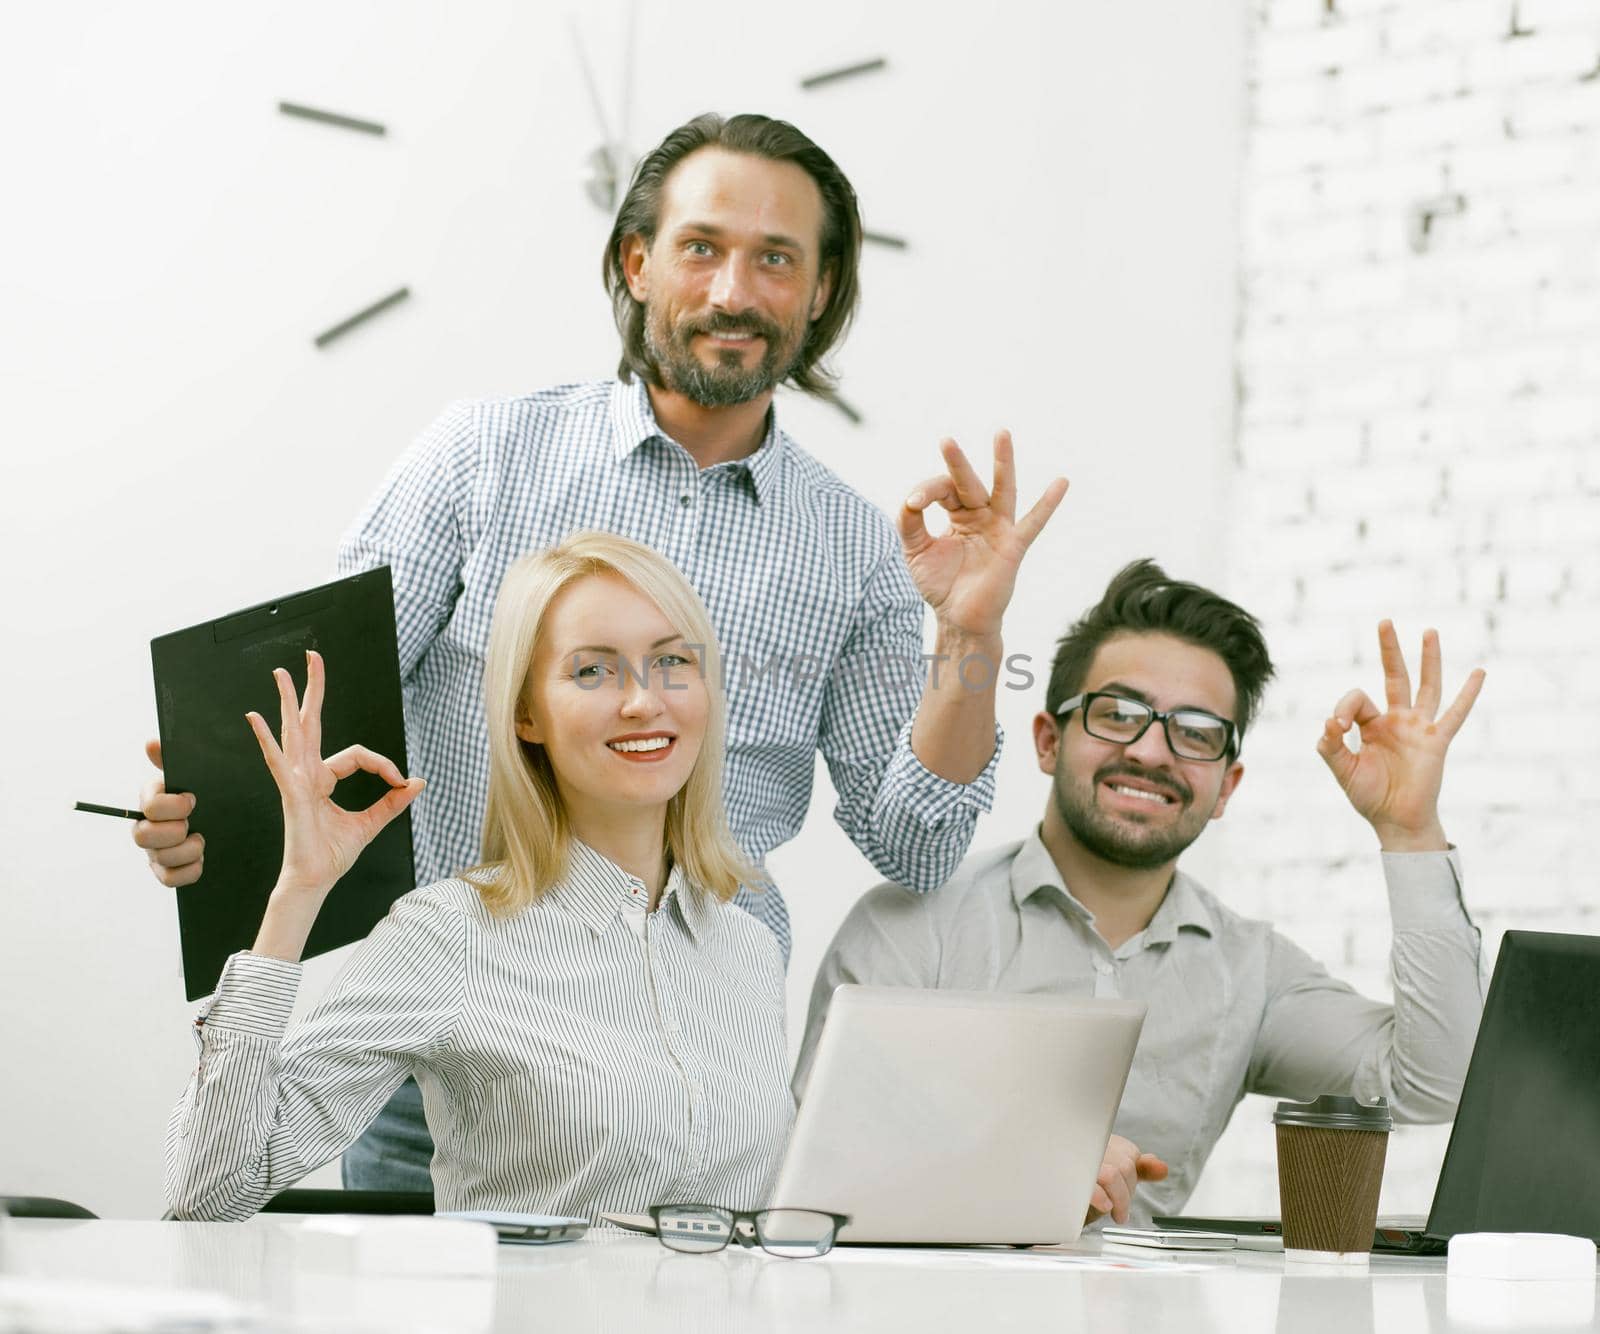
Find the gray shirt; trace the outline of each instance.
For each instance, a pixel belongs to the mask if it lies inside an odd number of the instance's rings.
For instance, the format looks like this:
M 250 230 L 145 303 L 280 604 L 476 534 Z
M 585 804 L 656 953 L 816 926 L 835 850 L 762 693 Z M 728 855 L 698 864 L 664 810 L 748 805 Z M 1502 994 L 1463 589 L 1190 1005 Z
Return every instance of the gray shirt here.
M 1305 1100 L 1326 1092 L 1389 1098 L 1397 1122 L 1438 1122 L 1453 1117 L 1484 1001 L 1479 934 L 1464 910 L 1457 853 L 1383 854 L 1393 928 L 1393 1006 L 1363 997 L 1263 921 L 1241 917 L 1180 871 L 1147 928 L 1113 950 L 1095 930 L 1093 916 L 1070 892 L 1036 831 L 1025 840 L 975 855 L 935 895 L 919 896 L 887 883 L 868 892 L 848 914 L 819 969 L 793 1087 L 801 1094 L 834 988 L 843 983 L 1090 995 L 1143 1000 L 1149 1009 L 1114 1129 L 1170 1164 L 1168 1180 L 1139 1188 L 1134 1220 L 1180 1211 L 1236 1105 L 1247 1092 Z

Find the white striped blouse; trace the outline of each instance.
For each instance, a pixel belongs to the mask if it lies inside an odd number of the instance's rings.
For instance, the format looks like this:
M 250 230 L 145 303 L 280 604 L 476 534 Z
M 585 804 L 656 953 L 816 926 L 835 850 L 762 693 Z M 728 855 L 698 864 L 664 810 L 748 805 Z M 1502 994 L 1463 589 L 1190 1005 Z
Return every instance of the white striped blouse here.
M 490 915 L 469 883 L 448 879 L 405 895 L 356 951 L 324 1001 L 285 1038 L 302 966 L 243 952 L 229 959 L 215 995 L 197 1020 L 200 1061 L 169 1122 L 165 1159 L 166 1198 L 179 1218 L 241 1219 L 356 1140 L 407 1076 L 418 1079 L 436 1149 L 431 1168 L 438 1208 L 553 1212 L 595 1218 L 602 1211 L 638 1212 L 660 1202 L 702 1202 L 749 1210 L 765 1201 L 794 1115 L 787 1079 L 783 960 L 772 934 L 748 914 L 687 885 L 675 868 L 654 914 L 642 883 L 575 839 L 568 876 L 536 904 L 509 918 Z

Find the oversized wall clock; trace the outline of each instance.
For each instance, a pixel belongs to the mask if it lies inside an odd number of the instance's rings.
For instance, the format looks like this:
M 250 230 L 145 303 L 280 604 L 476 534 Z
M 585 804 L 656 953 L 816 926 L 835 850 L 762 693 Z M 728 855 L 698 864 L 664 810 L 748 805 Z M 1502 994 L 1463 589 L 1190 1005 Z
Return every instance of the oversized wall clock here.
M 627 145 L 631 134 L 631 98 L 636 12 L 630 4 L 622 47 L 621 104 L 616 118 L 609 116 L 575 17 L 569 17 L 569 33 L 589 98 L 591 114 L 601 139 L 584 157 L 580 183 L 587 200 L 609 217 L 614 215 L 635 160 Z M 279 101 L 278 112 L 340 131 L 379 137 L 387 136 L 386 124 L 345 112 L 313 107 L 298 102 Z M 313 335 L 314 346 L 321 350 L 407 300 L 411 294 L 409 286 L 403 284 Z M 799 87 L 808 92 L 829 88 L 843 81 L 872 75 L 888 68 L 886 57 L 869 57 L 800 78 Z M 904 236 L 863 228 L 863 242 L 903 252 L 910 245 Z M 860 411 L 837 392 L 821 395 L 854 425 L 864 422 Z

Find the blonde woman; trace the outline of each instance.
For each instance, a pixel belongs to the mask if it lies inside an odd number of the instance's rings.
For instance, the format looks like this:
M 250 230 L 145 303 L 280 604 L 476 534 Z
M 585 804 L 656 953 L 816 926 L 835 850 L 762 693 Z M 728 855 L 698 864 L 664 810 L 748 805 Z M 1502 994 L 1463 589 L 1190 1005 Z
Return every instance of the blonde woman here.
M 310 654 L 303 702 L 280 669 L 283 731 L 277 740 L 258 714 L 249 718 L 283 799 L 285 860 L 253 949 L 231 957 L 198 1027 L 201 1059 L 168 1127 L 165 1186 L 178 1218 L 240 1219 L 354 1142 L 408 1075 L 419 1081 L 436 1147 L 432 1170 L 438 1207 L 537 1210 L 590 1217 L 670 1201 L 702 1201 L 741 1210 L 762 1207 L 793 1117 L 785 1052 L 783 960 L 771 931 L 728 901 L 751 872 L 726 829 L 721 800 L 723 709 L 709 617 L 696 594 L 666 559 L 623 537 L 586 532 L 512 566 L 498 595 L 484 680 L 492 759 L 481 867 L 404 895 L 356 952 L 322 1005 L 285 1037 L 306 938 L 327 895 L 369 840 L 423 790 L 385 758 L 357 747 L 323 759 L 319 743 L 323 664 Z M 393 789 L 366 812 L 345 812 L 330 800 L 336 780 L 360 769 L 380 774 Z

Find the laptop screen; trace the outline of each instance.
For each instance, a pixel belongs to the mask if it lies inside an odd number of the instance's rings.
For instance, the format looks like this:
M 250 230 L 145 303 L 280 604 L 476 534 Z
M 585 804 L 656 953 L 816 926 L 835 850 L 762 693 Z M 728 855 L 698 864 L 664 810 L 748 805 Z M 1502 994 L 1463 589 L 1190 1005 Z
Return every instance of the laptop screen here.
M 1440 1238 L 1471 1231 L 1552 1232 L 1600 1239 L 1600 937 L 1511 930 L 1504 935 L 1429 1219 L 1427 1233 Z

